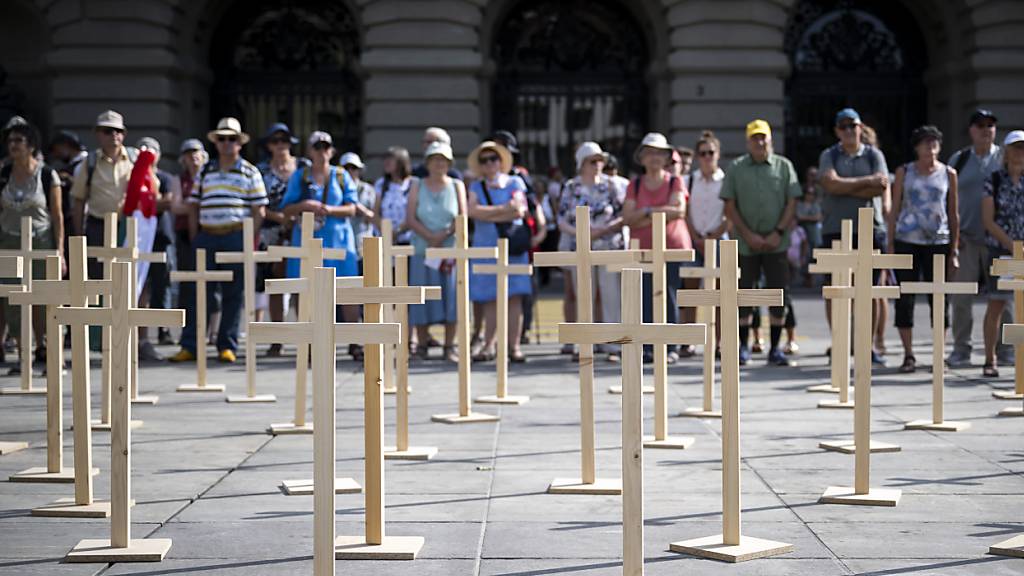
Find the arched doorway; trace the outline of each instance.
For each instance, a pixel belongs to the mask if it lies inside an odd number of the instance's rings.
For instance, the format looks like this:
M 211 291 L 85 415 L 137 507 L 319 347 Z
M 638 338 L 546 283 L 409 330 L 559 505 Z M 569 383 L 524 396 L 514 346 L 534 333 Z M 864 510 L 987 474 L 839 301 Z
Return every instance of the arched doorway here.
M 817 165 L 820 152 L 836 141 L 833 129 L 835 112 L 846 106 L 856 107 L 865 122 L 876 130 L 881 148 L 891 169 L 909 158 L 909 134 L 913 128 L 925 122 L 927 111 L 922 75 L 927 63 L 925 42 L 913 14 L 899 2 L 891 0 L 801 0 L 795 8 L 786 33 L 786 49 L 792 63 L 792 74 L 787 83 L 786 98 L 786 152 L 801 171 L 810 165 Z
M 304 137 L 314 130 L 325 130 L 332 134 L 336 147 L 341 150 L 357 150 L 361 144 L 362 122 L 362 85 L 357 71 L 360 35 L 356 21 L 344 3 L 336 0 L 239 0 L 227 11 L 213 36 L 210 57 L 215 77 L 211 98 L 212 123 L 222 116 L 237 116 L 246 130 L 258 139 L 273 122 L 286 121 L 296 135 Z M 247 154 L 256 160 L 256 150 L 252 147 Z
M 519 139 L 522 163 L 536 172 L 558 165 L 568 175 L 575 173 L 573 158 L 575 146 L 585 140 L 597 141 L 628 167 L 632 151 L 642 137 L 647 125 L 649 101 L 645 72 L 648 64 L 647 35 L 634 16 L 622 3 L 611 0 L 523 0 L 512 5 L 495 33 L 492 53 L 497 69 L 492 95 L 492 129 L 512 129 Z
M 32 3 L 20 0 L 0 2 L 0 127 L 13 115 L 23 116 L 40 129 L 45 139 L 49 135 L 51 102 L 49 72 L 45 62 L 45 56 L 49 48 L 49 31 L 45 22 Z M 5 149 L 0 156 L 7 154 Z

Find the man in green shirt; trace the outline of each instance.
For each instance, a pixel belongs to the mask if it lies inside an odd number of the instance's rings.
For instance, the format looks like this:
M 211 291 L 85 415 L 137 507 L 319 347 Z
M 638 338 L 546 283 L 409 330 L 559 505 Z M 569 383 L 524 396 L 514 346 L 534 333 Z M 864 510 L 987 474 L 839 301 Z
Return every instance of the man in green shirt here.
M 802 193 L 793 165 L 789 160 L 773 152 L 770 126 L 766 121 L 758 119 L 749 123 L 746 128 L 748 153 L 733 161 L 726 173 L 719 196 L 725 203 L 725 212 L 738 234 L 739 262 L 741 270 L 740 288 L 754 288 L 763 276 L 765 289 L 787 289 L 789 281 L 789 265 L 786 254 L 789 243 L 789 229 L 794 217 L 796 200 Z M 778 347 L 785 319 L 785 306 L 770 308 L 771 324 L 770 349 L 768 363 L 781 366 L 794 365 Z M 740 311 L 740 364 L 745 365 L 750 359 L 748 341 L 753 309 L 744 306 Z M 785 298 L 787 306 L 789 300 L 787 291 Z

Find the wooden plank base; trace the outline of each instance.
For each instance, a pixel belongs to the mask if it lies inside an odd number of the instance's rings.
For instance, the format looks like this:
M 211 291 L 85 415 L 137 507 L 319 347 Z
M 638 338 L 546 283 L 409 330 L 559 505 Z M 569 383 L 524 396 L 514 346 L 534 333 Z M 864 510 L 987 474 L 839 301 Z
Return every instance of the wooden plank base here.
M 992 396 L 997 399 L 1006 400 L 1020 400 L 1024 399 L 1024 395 L 1015 393 L 1013 390 L 1007 390 L 1005 391 L 996 391 L 992 393 Z
M 1020 417 L 1024 416 L 1024 407 L 1011 407 L 1009 408 L 1005 408 L 1001 410 L 997 414 L 997 416 L 1004 417 Z
M 926 419 L 910 421 L 906 423 L 904 428 L 907 430 L 927 430 L 934 431 L 957 432 L 969 429 L 972 425 L 968 422 L 946 421 L 935 423 L 932 420 Z
M 429 460 L 435 456 L 438 451 L 438 447 L 418 446 L 411 446 L 406 450 L 402 451 L 398 451 L 396 446 L 384 446 L 383 451 L 385 460 Z
M 19 451 L 28 448 L 29 444 L 25 442 L 0 441 L 0 455 L 4 455 Z
M 604 495 L 622 495 L 622 481 L 618 478 L 597 478 L 594 483 L 588 484 L 584 484 L 580 478 L 555 478 L 548 487 L 547 492 L 550 494 L 581 494 Z
M 112 548 L 109 539 L 83 539 L 64 557 L 66 562 L 80 563 L 141 562 L 158 562 L 162 561 L 172 546 L 172 539 L 160 538 L 152 539 L 131 539 L 127 548 Z
M 226 389 L 224 385 L 214 384 L 208 384 L 204 386 L 195 385 L 194 383 L 189 385 L 182 385 L 177 388 L 175 392 L 184 393 L 201 393 L 208 392 L 223 393 Z
M 662 440 L 656 440 L 654 436 L 643 436 L 643 447 L 655 449 L 686 449 L 693 445 L 695 441 L 694 437 L 672 436 L 668 436 Z
M 31 516 L 52 517 L 79 518 L 109 518 L 111 507 L 109 501 L 102 501 L 94 500 L 91 504 L 83 505 L 76 504 L 74 498 L 61 498 L 50 504 L 35 508 L 31 510 Z
M 58 472 L 48 472 L 46 467 L 33 467 L 11 475 L 8 480 L 12 482 L 37 483 L 74 483 L 75 479 L 74 468 L 70 467 L 66 467 Z M 91 472 L 93 476 L 100 474 L 98 468 L 93 468 Z
M 819 402 L 817 407 L 823 409 L 855 409 L 855 403 L 852 399 L 845 402 L 836 399 L 834 400 L 823 400 Z
M 473 400 L 478 403 L 485 404 L 521 405 L 529 402 L 530 397 L 523 395 L 507 395 L 503 397 L 499 397 L 496 395 L 484 395 Z
M 390 388 L 385 388 L 383 389 L 383 393 L 389 395 L 393 395 L 397 394 L 397 387 L 388 387 Z M 410 394 L 412 393 L 412 389 L 411 387 L 407 387 L 407 393 Z
M 1024 558 L 1024 535 L 1018 535 L 1011 538 L 993 545 L 989 547 L 988 553 L 998 555 L 1014 557 L 1020 558 Z
M 688 554 L 700 557 L 735 563 L 792 552 L 794 548 L 792 544 L 784 543 L 746 536 L 741 536 L 739 545 L 729 545 L 724 543 L 723 535 L 719 534 L 714 536 L 670 543 L 669 549 L 674 552 Z
M 313 479 L 302 479 L 300 480 L 283 480 L 279 487 L 285 495 L 292 496 L 304 496 L 313 495 Z M 335 478 L 335 494 L 345 494 L 362 493 L 363 490 L 359 483 L 352 478 Z
M 32 388 L 27 390 L 20 388 L 4 388 L 0 390 L 0 395 L 46 395 L 46 388 Z
M 608 388 L 608 394 L 618 395 L 622 394 L 622 385 L 613 385 Z M 655 386 L 642 386 L 642 394 L 655 394 Z
M 425 541 L 423 537 L 413 536 L 385 536 L 381 544 L 377 545 L 367 545 L 365 536 L 338 536 L 335 541 L 335 558 L 339 560 L 414 560 L 420 551 Z
M 273 435 L 306 434 L 313 434 L 314 429 L 312 423 L 308 423 L 301 426 L 297 426 L 292 423 L 277 423 L 275 424 L 271 424 L 267 429 L 267 433 Z
M 478 423 L 495 422 L 500 420 L 499 416 L 475 412 L 471 412 L 466 416 L 462 416 L 457 413 L 451 414 L 446 414 L 432 415 L 431 421 L 449 424 L 465 424 Z
M 830 486 L 819 499 L 819 503 L 830 504 L 840 504 L 870 506 L 878 506 L 895 507 L 899 502 L 901 495 L 901 489 L 870 488 L 866 494 L 855 494 L 854 488 L 842 486 Z
M 839 387 L 835 387 L 830 383 L 826 384 L 814 385 L 806 387 L 806 392 L 811 393 L 820 393 L 839 394 L 840 390 Z M 850 388 L 850 392 L 854 391 L 852 385 Z
M 111 431 L 111 422 L 104 423 L 99 420 L 93 420 L 90 427 L 92 431 L 107 432 Z M 141 428 L 144 424 L 144 420 L 133 420 L 130 421 L 130 427 L 133 429 Z M 69 426 L 69 430 L 73 430 L 73 426 Z
M 135 398 L 131 399 L 132 404 L 145 404 L 154 405 L 159 402 L 159 396 L 155 395 L 140 395 Z
M 836 441 L 820 442 L 818 445 L 819 448 L 831 451 L 840 452 L 846 454 L 855 454 L 855 445 L 853 440 L 844 440 L 842 441 Z M 890 443 L 876 441 L 872 440 L 870 444 L 870 453 L 887 453 L 900 452 L 901 448 L 899 445 Z
M 277 400 L 275 395 L 271 394 L 258 394 L 253 396 L 241 395 L 232 395 L 226 396 L 225 401 L 229 403 L 273 403 Z
M 718 410 L 706 411 L 701 408 L 691 407 L 692 408 L 687 408 L 682 412 L 677 415 L 680 417 L 705 418 L 722 419 L 722 413 Z

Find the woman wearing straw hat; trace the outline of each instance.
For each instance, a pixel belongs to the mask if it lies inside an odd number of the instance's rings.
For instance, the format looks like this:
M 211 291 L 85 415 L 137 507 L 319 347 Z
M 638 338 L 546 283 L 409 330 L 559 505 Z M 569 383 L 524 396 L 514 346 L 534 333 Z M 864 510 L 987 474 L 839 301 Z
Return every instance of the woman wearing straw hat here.
M 520 177 L 509 175 L 512 165 L 512 156 L 508 149 L 493 141 L 484 141 L 469 155 L 468 164 L 472 172 L 482 178 L 471 186 L 468 199 L 468 214 L 475 224 L 472 240 L 474 246 L 497 246 L 499 224 L 522 224 L 527 211 L 526 185 Z M 491 275 L 479 275 L 470 272 L 470 298 L 475 303 L 483 303 L 487 326 L 484 340 L 473 354 L 474 361 L 489 361 L 495 358 L 496 324 L 496 278 Z M 510 276 L 509 281 L 509 341 L 512 347 L 509 358 L 514 362 L 524 362 L 525 358 L 520 350 L 519 338 L 522 321 L 522 297 L 531 292 L 531 282 L 528 276 Z M 527 264 L 529 260 L 528 250 L 517 254 L 510 254 L 509 262 L 513 264 Z M 481 259 L 480 263 L 489 262 Z

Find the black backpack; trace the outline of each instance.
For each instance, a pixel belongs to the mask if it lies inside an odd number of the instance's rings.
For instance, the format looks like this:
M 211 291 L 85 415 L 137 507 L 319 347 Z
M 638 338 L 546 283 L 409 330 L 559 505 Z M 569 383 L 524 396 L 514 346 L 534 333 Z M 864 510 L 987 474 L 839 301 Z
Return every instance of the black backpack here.
M 50 193 L 55 183 L 53 178 L 54 170 L 48 165 L 42 162 L 41 167 L 41 182 L 43 187 L 48 209 L 52 209 L 51 202 L 52 202 Z M 7 163 L 0 168 L 0 192 L 6 187 L 11 177 L 13 169 L 13 164 Z M 66 206 L 64 210 L 70 210 Z M 59 187 L 59 180 L 57 184 Z

